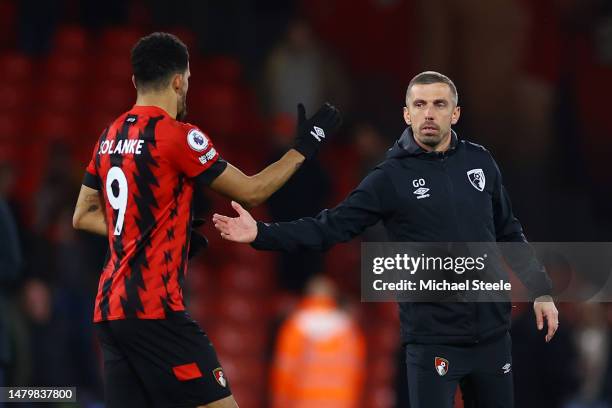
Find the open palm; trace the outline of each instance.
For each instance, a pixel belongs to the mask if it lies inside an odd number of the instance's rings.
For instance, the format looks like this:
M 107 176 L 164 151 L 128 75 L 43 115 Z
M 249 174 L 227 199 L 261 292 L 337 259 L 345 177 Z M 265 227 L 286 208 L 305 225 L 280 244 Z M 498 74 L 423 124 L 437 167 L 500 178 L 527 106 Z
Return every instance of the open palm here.
M 254 241 L 257 235 L 257 226 L 256 222 L 248 211 L 245 210 L 241 205 L 236 202 L 232 201 L 231 204 L 235 211 L 238 213 L 238 217 L 230 217 L 214 213 L 213 218 L 214 227 L 220 232 L 222 238 L 231 241 L 243 243 L 250 243 Z

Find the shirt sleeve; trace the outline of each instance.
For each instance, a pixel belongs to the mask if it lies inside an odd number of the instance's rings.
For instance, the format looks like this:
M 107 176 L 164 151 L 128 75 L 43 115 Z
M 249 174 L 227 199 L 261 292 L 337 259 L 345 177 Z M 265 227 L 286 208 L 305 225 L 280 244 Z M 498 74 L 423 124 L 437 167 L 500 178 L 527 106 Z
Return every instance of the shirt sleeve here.
M 205 178 L 209 183 L 224 170 L 227 164 L 220 156 L 208 135 L 195 126 L 188 126 L 182 136 L 175 139 L 169 146 L 169 160 L 176 169 L 190 178 L 195 178 L 199 176 L 204 176 L 205 172 L 209 171 L 215 174 L 207 174 Z
M 83 179 L 82 184 L 90 188 L 97 190 L 101 190 L 101 183 L 96 164 L 98 150 L 100 141 L 98 141 L 95 146 L 93 151 L 91 160 L 87 166 Z
M 335 244 L 348 241 L 382 219 L 386 219 L 393 211 L 393 203 L 397 202 L 395 189 L 389 177 L 380 169 L 374 169 L 344 201 L 334 208 L 324 210 L 314 217 L 308 217 L 289 222 L 269 223 L 257 222 L 258 232 L 257 239 L 251 244 L 255 249 L 266 250 L 280 250 L 290 252 L 305 249 L 323 251 L 328 249 Z

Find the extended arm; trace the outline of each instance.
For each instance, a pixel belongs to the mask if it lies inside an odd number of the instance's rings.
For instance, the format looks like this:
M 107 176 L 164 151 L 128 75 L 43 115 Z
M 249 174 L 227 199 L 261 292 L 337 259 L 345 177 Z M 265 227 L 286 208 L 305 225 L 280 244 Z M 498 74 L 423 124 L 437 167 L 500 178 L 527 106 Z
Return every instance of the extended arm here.
M 251 243 L 256 249 L 269 250 L 295 251 L 301 249 L 306 249 L 323 251 L 340 242 L 346 242 L 362 232 L 365 228 L 390 215 L 395 198 L 395 191 L 391 182 L 381 169 L 376 169 L 365 178 L 361 183 L 341 204 L 331 210 L 325 209 L 315 217 L 306 217 L 295 221 L 268 224 L 260 222 L 255 222 L 248 212 L 237 205 L 232 204 L 240 216 L 233 218 L 217 214 L 213 215 L 213 222 L 223 238 L 237 242 Z
M 275 192 L 286 183 L 291 176 L 297 171 L 306 158 L 303 155 L 292 148 L 279 160 L 266 167 L 265 169 L 253 176 L 247 176 L 242 171 L 228 163 L 226 169 L 209 185 L 213 190 L 231 199 L 239 202 L 246 207 L 253 207 L 258 205 L 265 201 Z
M 341 123 L 341 115 L 335 107 L 326 103 L 308 120 L 303 105 L 298 105 L 298 118 L 294 148 L 289 150 L 282 158 L 255 175 L 248 176 L 234 166 L 227 164 L 223 170 L 210 184 L 211 188 L 219 193 L 248 207 L 254 207 L 265 201 L 275 192 L 287 182 L 305 160 L 312 158 L 329 136 L 336 132 Z M 209 180 L 203 180 L 206 185 Z

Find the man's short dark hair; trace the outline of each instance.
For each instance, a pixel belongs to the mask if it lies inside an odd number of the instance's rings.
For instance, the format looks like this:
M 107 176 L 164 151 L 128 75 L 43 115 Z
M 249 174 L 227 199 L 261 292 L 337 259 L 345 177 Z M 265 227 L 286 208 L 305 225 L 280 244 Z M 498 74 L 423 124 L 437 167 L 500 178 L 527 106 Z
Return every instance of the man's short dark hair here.
M 413 85 L 421 85 L 441 83 L 447 84 L 450 87 L 454 104 L 457 106 L 458 104 L 458 94 L 456 86 L 450 78 L 438 72 L 432 71 L 425 71 L 415 76 L 410 82 L 407 89 L 406 96 L 406 104 L 408 104 L 408 99 L 410 91 Z
M 162 32 L 155 32 L 140 39 L 133 47 L 131 53 L 131 62 L 136 85 L 137 89 L 153 89 L 158 90 L 168 85 L 171 76 L 178 73 L 183 74 L 188 66 L 189 54 L 186 45 L 177 37 L 171 34 Z

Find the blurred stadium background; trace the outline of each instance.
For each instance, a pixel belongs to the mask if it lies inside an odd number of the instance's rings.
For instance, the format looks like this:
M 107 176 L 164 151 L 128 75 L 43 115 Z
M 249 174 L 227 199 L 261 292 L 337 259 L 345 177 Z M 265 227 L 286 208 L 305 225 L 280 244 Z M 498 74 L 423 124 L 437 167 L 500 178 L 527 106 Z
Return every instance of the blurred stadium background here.
M 91 315 L 99 271 L 106 252 L 105 240 L 72 230 L 71 218 L 83 172 L 97 137 L 108 121 L 128 109 L 135 100 L 129 57 L 130 48 L 141 35 L 161 29 L 176 34 L 190 47 L 192 76 L 188 98 L 189 120 L 209 133 L 223 157 L 252 175 L 291 144 L 296 102 L 303 101 L 311 114 L 325 99 L 334 102 L 345 114 L 345 126 L 337 139 L 254 214 L 265 220 L 287 220 L 314 214 L 344 197 L 380 158 L 405 127 L 401 115 L 406 85 L 413 75 L 427 69 L 439 70 L 456 80 L 463 110 L 458 135 L 489 147 L 499 162 L 517 214 L 531 241 L 611 241 L 612 224 L 612 122 L 609 117 L 612 91 L 612 2 L 605 0 L 310 0 L 298 1 L 94 0 L 0 0 L 0 215 L 5 226 L 0 253 L 0 382 L 9 385 L 77 385 L 81 407 L 103 406 L 99 351 L 92 333 Z M 292 332 L 284 319 L 314 302 L 303 303 L 305 284 L 320 272 L 335 282 L 339 304 L 325 306 L 354 324 L 349 330 L 357 345 L 351 354 L 355 368 L 343 377 L 361 401 L 356 405 L 329 405 L 385 408 L 408 407 L 395 304 L 359 303 L 359 241 L 339 246 L 325 255 L 305 254 L 289 257 L 222 242 L 208 223 L 209 249 L 191 262 L 188 278 L 188 308 L 212 338 L 241 408 L 283 406 L 274 397 L 283 393 L 282 353 L 309 352 L 284 350 L 277 333 Z M 561 329 L 549 346 L 536 331 L 530 304 L 517 304 L 513 329 L 516 407 L 612 407 L 612 307 L 607 304 L 561 304 Z M 301 369 L 333 379 L 345 365 L 317 360 L 314 353 Z M 199 209 L 205 214 L 232 212 L 226 200 L 207 191 L 208 202 Z M 374 228 L 363 239 L 380 240 L 380 231 Z M 345 347 L 342 341 L 330 347 L 338 352 Z

